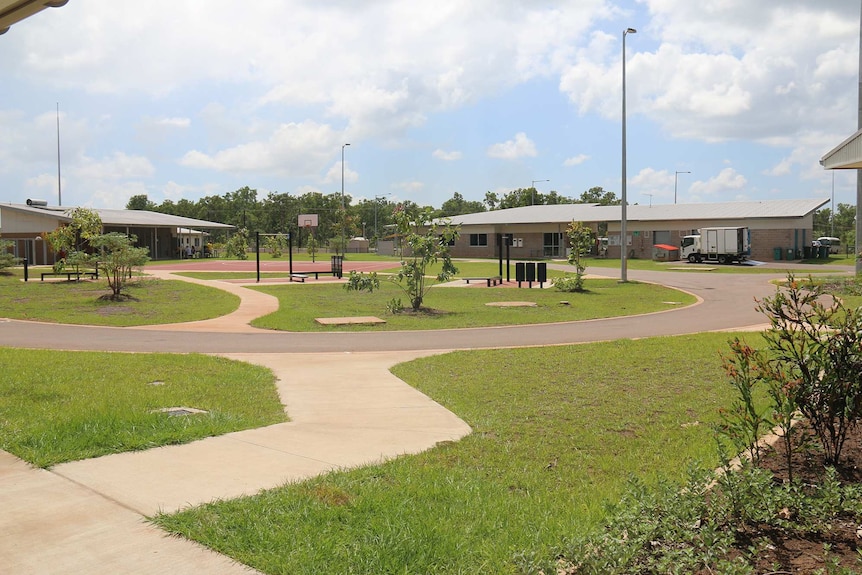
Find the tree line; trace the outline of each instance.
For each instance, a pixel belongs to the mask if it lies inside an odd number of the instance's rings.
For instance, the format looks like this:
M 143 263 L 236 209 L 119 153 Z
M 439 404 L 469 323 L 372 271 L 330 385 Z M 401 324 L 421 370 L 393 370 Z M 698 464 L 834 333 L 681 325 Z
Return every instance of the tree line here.
M 219 196 L 205 196 L 196 201 L 184 199 L 178 201 L 166 200 L 160 204 L 150 201 L 145 194 L 131 196 L 125 208 L 131 210 L 144 210 L 233 225 L 240 229 L 269 234 L 293 234 L 298 246 L 304 246 L 309 242 L 311 230 L 305 230 L 299 224 L 299 215 L 314 214 L 318 215 L 318 228 L 313 232 L 318 242 L 338 243 L 341 237 L 350 238 L 360 236 L 370 239 L 373 244 L 389 235 L 395 220 L 396 209 L 409 213 L 430 212 L 433 218 L 437 218 L 524 206 L 545 204 L 596 203 L 603 205 L 616 205 L 620 203 L 614 193 L 605 191 L 600 187 L 593 187 L 576 198 L 565 197 L 554 191 L 544 194 L 533 188 L 519 188 L 503 194 L 486 192 L 484 201 L 468 201 L 458 191 L 438 208 L 419 205 L 412 201 L 392 202 L 385 195 L 354 202 L 350 195 L 311 193 L 295 196 L 288 193 L 270 192 L 260 199 L 257 190 L 247 187 Z M 214 233 L 216 241 L 224 240 Z

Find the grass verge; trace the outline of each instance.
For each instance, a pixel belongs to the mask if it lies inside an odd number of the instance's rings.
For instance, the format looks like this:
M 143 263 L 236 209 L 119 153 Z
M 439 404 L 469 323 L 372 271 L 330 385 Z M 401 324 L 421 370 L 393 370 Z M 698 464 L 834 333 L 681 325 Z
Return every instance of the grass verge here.
M 213 318 L 230 313 L 238 308 L 240 299 L 236 296 L 216 288 L 179 281 L 167 281 L 151 278 L 137 279 L 126 284 L 124 290 L 132 299 L 116 302 L 99 298 L 110 293 L 106 280 L 84 281 L 34 281 L 33 277 L 37 272 L 33 272 L 29 281 L 25 283 L 20 269 L 9 273 L 0 273 L 0 317 L 57 323 L 99 325 L 121 327 L 194 321 Z
M 126 354 L 18 350 L 0 348 L 0 448 L 40 467 L 108 454 L 187 442 L 201 438 L 286 421 L 286 416 L 276 391 L 272 372 L 264 368 L 222 358 L 198 355 Z M 174 418 L 156 410 L 171 407 L 193 407 L 209 413 Z
M 425 305 L 433 309 L 433 313 L 387 313 L 387 304 L 396 297 L 405 302 L 409 301 L 399 287 L 383 279 L 379 290 L 369 293 L 348 292 L 339 284 L 320 285 L 306 284 L 263 286 L 252 288 L 279 297 L 279 310 L 253 321 L 252 325 L 261 328 L 292 331 L 333 331 L 425 330 L 559 322 L 641 314 L 679 308 L 696 302 L 693 296 L 662 286 L 632 282 L 622 284 L 614 280 L 587 280 L 585 285 L 588 291 L 580 293 L 566 293 L 551 289 L 488 288 L 483 285 L 469 288 L 434 287 L 426 296 Z M 386 320 L 385 324 L 373 326 L 323 326 L 316 323 L 314 318 L 376 316 Z M 536 307 L 493 307 L 485 304 L 512 301 L 536 303 Z
M 700 461 L 709 469 L 718 462 L 710 423 L 717 421 L 717 408 L 728 405 L 733 395 L 720 366 L 718 351 L 727 349 L 728 333 L 612 342 L 576 346 L 460 352 L 422 359 L 395 367 L 395 373 L 465 419 L 475 432 L 460 442 L 440 445 L 422 454 L 402 457 L 380 465 L 331 474 L 242 499 L 211 504 L 177 514 L 158 516 L 154 521 L 170 532 L 187 536 L 268 574 L 354 573 L 361 574 L 399 574 L 514 573 L 524 552 L 545 557 L 572 535 L 597 524 L 606 514 L 605 504 L 617 500 L 630 475 L 652 482 L 662 475 L 681 482 L 688 461 Z

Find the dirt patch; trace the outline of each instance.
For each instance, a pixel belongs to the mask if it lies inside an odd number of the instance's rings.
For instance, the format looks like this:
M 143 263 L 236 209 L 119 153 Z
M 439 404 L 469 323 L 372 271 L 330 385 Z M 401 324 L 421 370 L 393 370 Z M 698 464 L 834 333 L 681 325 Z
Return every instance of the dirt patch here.
M 738 534 L 738 549 L 744 549 L 759 540 L 768 542 L 763 552 L 758 554 L 755 572 L 760 573 L 774 572 L 795 574 L 823 572 L 832 574 L 838 565 L 853 572 L 860 568 L 859 537 L 856 530 L 860 527 L 852 518 L 837 517 L 827 528 L 815 533 L 799 534 L 764 525 L 752 527 Z M 794 480 L 801 481 L 803 485 L 822 484 L 826 471 L 817 438 L 807 423 L 803 422 L 795 435 L 792 465 Z M 849 433 L 842 452 L 842 465 L 836 468 L 841 483 L 845 485 L 862 483 L 862 429 L 857 424 Z M 789 477 L 783 441 L 778 443 L 774 447 L 768 448 L 761 456 L 757 466 L 772 471 L 775 483 L 782 483 Z

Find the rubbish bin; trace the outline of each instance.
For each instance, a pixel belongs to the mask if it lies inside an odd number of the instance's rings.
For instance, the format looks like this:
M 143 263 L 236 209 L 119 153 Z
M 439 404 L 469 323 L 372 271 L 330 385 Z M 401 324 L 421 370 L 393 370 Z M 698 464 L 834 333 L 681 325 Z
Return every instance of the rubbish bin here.
M 774 261 L 778 261 L 782 260 L 782 248 L 778 247 L 777 247 L 773 249 L 774 253 Z
M 803 249 L 803 253 L 804 259 L 811 259 L 812 257 L 812 246 L 804 246 Z
M 823 259 L 828 259 L 829 257 L 829 252 L 830 246 L 826 245 L 822 245 L 819 249 L 819 257 Z
M 794 259 L 794 250 L 791 248 L 787 248 L 786 253 L 786 258 L 788 261 Z
M 331 272 L 333 276 L 338 278 L 342 278 L 343 274 L 343 256 L 339 255 L 332 255 L 331 258 Z

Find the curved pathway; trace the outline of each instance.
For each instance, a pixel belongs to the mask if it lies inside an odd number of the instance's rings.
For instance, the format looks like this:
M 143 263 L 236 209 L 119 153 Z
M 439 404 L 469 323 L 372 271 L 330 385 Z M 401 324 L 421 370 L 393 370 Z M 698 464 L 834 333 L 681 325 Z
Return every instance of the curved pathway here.
M 775 274 L 711 274 L 707 272 L 657 272 L 629 271 L 632 280 L 650 281 L 686 291 L 702 298 L 701 304 L 657 314 L 553 324 L 406 332 L 339 332 L 315 333 L 275 332 L 248 327 L 246 318 L 254 313 L 250 306 L 229 316 L 190 324 L 121 328 L 63 325 L 0 319 L 0 345 L 9 347 L 115 351 L 200 353 L 295 353 L 393 351 L 422 351 L 568 344 L 611 339 L 681 334 L 730 329 L 762 324 L 764 319 L 754 308 L 754 299 L 773 294 L 775 289 L 768 280 L 785 276 L 779 269 Z M 270 297 L 233 283 L 209 281 L 209 285 L 217 285 L 248 298 L 261 299 L 266 314 L 272 309 Z M 611 274 L 613 270 L 596 268 L 598 274 Z M 200 334 L 190 338 L 189 332 Z
M 775 275 L 712 275 L 707 272 L 629 272 L 632 279 L 656 282 L 690 292 L 700 298 L 700 304 L 659 314 L 546 325 L 412 332 L 310 333 L 271 332 L 248 327 L 249 320 L 277 309 L 277 299 L 229 282 L 211 282 L 243 298 L 239 309 L 225 317 L 186 324 L 132 328 L 110 328 L 49 324 L 0 319 L 0 346 L 76 350 L 216 353 L 270 367 L 277 374 L 279 391 L 292 422 L 235 433 L 183 445 L 109 456 L 59 465 L 48 471 L 35 469 L 0 451 L 0 531 L 0 574 L 205 573 L 219 575 L 248 574 L 254 571 L 190 542 L 165 536 L 141 517 L 221 498 L 235 497 L 346 466 L 355 466 L 426 449 L 441 441 L 457 439 L 471 432 L 457 417 L 388 373 L 393 364 L 444 350 L 558 344 L 743 328 L 763 323 L 752 301 L 775 292 L 768 279 L 784 276 L 779 269 Z M 611 275 L 613 270 L 595 269 L 597 273 Z M 168 278 L 168 270 L 154 272 Z

